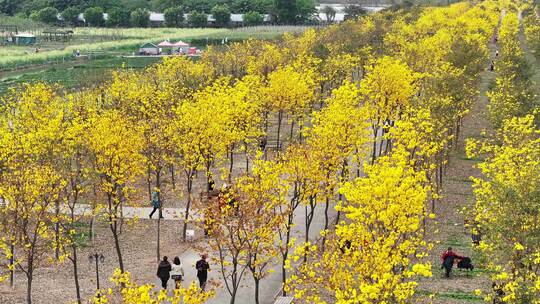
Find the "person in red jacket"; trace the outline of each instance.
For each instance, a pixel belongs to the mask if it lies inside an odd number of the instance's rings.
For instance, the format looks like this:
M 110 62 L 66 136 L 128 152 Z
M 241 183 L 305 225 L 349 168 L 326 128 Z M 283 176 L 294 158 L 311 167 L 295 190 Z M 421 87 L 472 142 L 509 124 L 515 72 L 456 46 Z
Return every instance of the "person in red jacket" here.
M 455 258 L 456 259 L 463 259 L 464 257 L 459 255 L 454 252 L 453 251 L 451 247 L 447 247 L 449 248 L 441 255 L 442 267 L 440 268 L 445 268 L 445 274 L 447 278 L 449 277 L 453 266 Z

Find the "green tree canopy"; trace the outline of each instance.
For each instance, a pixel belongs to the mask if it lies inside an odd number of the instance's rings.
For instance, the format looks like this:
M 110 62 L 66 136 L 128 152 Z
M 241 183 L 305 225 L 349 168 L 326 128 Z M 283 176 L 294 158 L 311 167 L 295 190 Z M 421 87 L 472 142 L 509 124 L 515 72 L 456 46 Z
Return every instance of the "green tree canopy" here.
M 176 27 L 181 26 L 184 20 L 184 11 L 182 7 L 178 6 L 176 7 L 172 7 L 165 9 L 164 13 L 165 21 L 166 25 L 169 27 Z
M 84 12 L 84 16 L 85 22 L 91 26 L 98 27 L 96 26 L 101 26 L 104 24 L 103 13 L 104 13 L 103 8 L 99 7 L 89 7 L 91 8 L 87 8 Z
M 205 27 L 207 24 L 207 16 L 205 13 L 196 11 L 191 11 L 188 16 L 188 24 L 192 27 Z
M 50 5 L 56 8 L 60 11 L 65 11 L 67 8 L 72 7 L 78 7 L 79 10 L 80 8 L 80 6 L 84 4 L 84 1 L 80 0 L 53 0 L 49 2 L 52 4 Z
M 77 19 L 80 12 L 80 9 L 76 7 L 67 7 L 61 14 L 61 15 L 64 20 L 66 24 L 74 25 L 77 23 Z
M 52 7 L 47 7 L 42 9 L 38 12 L 36 16 L 38 21 L 40 21 L 46 23 L 53 24 L 57 22 L 58 20 L 58 16 L 59 12 L 56 8 Z
M 350 19 L 355 19 L 368 13 L 367 12 L 367 11 L 359 5 L 356 5 L 353 4 L 345 6 L 344 11 L 345 15 L 345 19 L 349 20 Z
M 0 0 L 0 13 L 2 13 L 8 15 L 14 15 L 19 9 L 20 5 L 20 1 L 16 0 Z
M 244 18 L 243 20 L 245 25 L 249 26 L 253 26 L 262 24 L 264 20 L 264 19 L 263 15 L 258 12 L 254 11 L 251 11 L 244 14 Z
M 314 0 L 275 0 L 274 5 L 275 12 L 278 18 L 278 22 L 282 24 L 294 24 L 305 21 L 310 19 L 312 15 L 316 12 Z
M 195 11 L 207 13 L 210 13 L 213 7 L 218 4 L 217 1 L 213 0 L 184 0 L 183 5 L 187 12 L 188 11 Z
M 137 27 L 148 27 L 150 14 L 148 10 L 144 9 L 137 9 L 131 13 L 130 21 L 131 19 L 131 25 Z
M 296 18 L 295 22 L 297 23 L 301 23 L 309 20 L 313 18 L 312 17 L 317 11 L 315 7 L 315 3 L 314 0 L 295 0 L 296 2 Z
M 273 4 L 272 0 L 233 0 L 231 8 L 234 13 L 245 13 L 253 11 L 262 14 L 270 13 L 272 10 Z
M 123 9 L 119 8 L 112 8 L 108 13 L 108 18 L 105 25 L 113 27 L 118 26 L 129 26 L 130 22 L 130 17 L 131 17 L 129 12 Z
M 231 12 L 228 6 L 224 4 L 225 5 L 217 5 L 213 7 L 211 11 L 213 16 L 216 21 L 217 26 L 221 27 L 225 27 L 230 23 L 231 13 Z
M 178 7 L 182 6 L 183 1 L 181 0 L 151 0 L 150 5 L 151 9 L 155 11 L 164 12 L 165 12 L 165 10 L 169 8 Z

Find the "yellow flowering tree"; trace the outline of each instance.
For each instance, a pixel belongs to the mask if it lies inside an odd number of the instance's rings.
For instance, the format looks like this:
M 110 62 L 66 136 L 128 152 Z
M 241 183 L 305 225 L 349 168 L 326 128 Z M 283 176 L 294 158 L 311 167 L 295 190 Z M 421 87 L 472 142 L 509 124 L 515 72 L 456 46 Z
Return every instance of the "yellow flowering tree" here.
M 540 225 L 538 221 L 540 209 L 540 197 L 538 193 L 540 186 L 540 130 L 534 125 L 534 116 L 528 115 L 521 118 L 513 118 L 505 121 L 495 141 L 482 143 L 470 141 L 468 147 L 468 153 L 471 158 L 479 153 L 487 158 L 478 165 L 482 173 L 481 177 L 473 178 L 476 203 L 474 217 L 478 232 L 483 236 L 479 247 L 487 256 L 489 262 L 488 267 L 494 271 L 492 278 L 496 287 L 493 293 L 488 295 L 488 300 L 496 297 L 506 303 L 539 303 L 540 295 L 540 250 L 538 246 L 540 239 Z
M 254 302 L 259 303 L 259 291 L 260 283 L 270 271 L 270 266 L 274 263 L 279 252 L 275 245 L 277 240 L 276 231 L 284 225 L 284 216 L 277 211 L 286 201 L 288 186 L 283 177 L 282 164 L 258 159 L 254 162 L 253 172 L 248 175 L 241 176 L 228 192 L 223 192 L 216 198 L 209 201 L 206 207 L 204 224 L 209 236 L 208 243 L 212 249 L 218 252 L 217 262 L 227 290 L 231 296 L 230 303 L 235 303 L 236 295 L 242 279 L 246 272 L 250 272 L 255 283 Z
M 86 208 L 80 208 L 82 203 L 90 192 L 91 187 L 96 178 L 90 160 L 87 156 L 87 148 L 84 135 L 88 128 L 89 113 L 93 110 L 86 95 L 82 94 L 67 94 L 64 99 L 65 108 L 60 146 L 54 158 L 54 164 L 63 180 L 63 187 L 61 192 L 59 208 L 55 210 L 57 224 L 62 228 L 63 234 L 58 234 L 55 242 L 59 244 L 58 249 L 71 261 L 73 268 L 73 276 L 78 304 L 82 303 L 79 278 L 79 246 L 81 246 L 80 237 L 77 226 L 83 222 L 86 216 L 92 215 L 88 212 L 80 212 Z
M 372 163 L 381 152 L 383 141 L 380 141 L 379 153 L 377 153 L 377 147 L 378 139 L 381 135 L 379 130 L 383 129 L 382 135 L 384 135 L 384 127 L 389 127 L 393 126 L 394 122 L 399 119 L 402 113 L 409 105 L 413 96 L 417 93 L 417 88 L 415 83 L 418 79 L 419 75 L 411 70 L 406 64 L 397 59 L 386 56 L 377 60 L 370 66 L 368 66 L 366 76 L 362 80 L 360 85 L 363 98 L 371 111 L 370 118 L 373 135 L 373 140 Z
M 140 176 L 144 171 L 144 158 L 141 153 L 144 142 L 140 128 L 135 127 L 119 112 L 115 110 L 106 110 L 94 114 L 89 121 L 90 126 L 85 137 L 90 157 L 92 161 L 93 169 L 99 177 L 97 181 L 97 187 L 103 195 L 104 202 L 100 205 L 104 207 L 104 214 L 113 237 L 120 270 L 125 271 L 121 249 L 120 238 L 124 221 L 123 215 L 123 207 L 133 203 L 131 197 L 134 187 L 135 178 Z
M 256 304 L 260 303 L 259 292 L 260 282 L 272 271 L 270 267 L 275 264 L 279 251 L 275 245 L 277 240 L 276 231 L 282 227 L 285 223 L 283 216 L 279 213 L 274 211 L 285 203 L 288 191 L 288 186 L 283 179 L 283 171 L 282 164 L 258 159 L 254 163 L 251 175 L 242 176 L 238 179 L 236 186 L 243 210 L 250 211 L 241 228 L 241 235 L 246 236 L 246 265 L 251 274 L 255 284 L 254 299 Z
M 58 225 L 58 216 L 50 212 L 59 202 L 64 182 L 56 169 L 52 164 L 52 155 L 58 153 L 63 115 L 60 99 L 54 92 L 53 88 L 41 83 L 24 86 L 24 90 L 18 93 L 13 91 L 10 97 L 2 100 L 0 124 L 0 152 L 2 167 L 0 179 L 0 193 L 3 203 L 0 209 L 1 223 L 6 234 L 2 236 L 3 249 L 9 261 L 10 276 L 12 283 L 15 267 L 23 272 L 27 281 L 27 303 L 32 303 L 32 286 L 35 269 L 48 259 L 49 253 L 62 246 L 58 237 L 61 232 Z
M 210 290 L 202 292 L 195 282 L 192 282 L 187 288 L 182 286 L 174 290 L 174 294 L 170 297 L 165 290 L 156 291 L 154 285 L 148 284 L 140 285 L 134 282 L 129 272 L 123 272 L 116 268 L 110 280 L 116 285 L 116 289 L 110 289 L 107 291 L 98 291 L 92 300 L 94 304 L 120 303 L 129 304 L 159 304 L 163 303 L 178 304 L 201 304 L 206 303 L 208 299 L 212 298 L 215 294 L 215 290 Z
M 296 267 L 296 261 L 305 254 L 313 256 L 313 262 L 300 264 L 295 272 L 287 282 L 285 289 L 292 292 L 299 303 L 407 303 L 414 293 L 417 284 L 412 278 L 417 275 L 430 276 L 430 265 L 421 262 L 422 252 L 426 244 L 423 239 L 421 225 L 424 214 L 424 207 L 428 189 L 424 186 L 425 178 L 424 172 L 417 172 L 408 164 L 406 151 L 393 151 L 392 156 L 381 156 L 374 165 L 366 165 L 365 169 L 366 177 L 348 183 L 340 190 L 348 202 L 338 205 L 347 219 L 336 226 L 335 231 L 328 231 L 329 235 L 325 244 L 326 251 L 322 252 L 317 244 L 309 243 L 299 246 L 295 253 L 288 262 L 288 267 Z
M 269 73 L 267 86 L 264 91 L 267 107 L 271 109 L 275 113 L 277 112 L 278 117 L 277 122 L 277 147 L 281 148 L 281 140 L 282 126 L 284 115 L 287 114 L 294 116 L 292 124 L 302 116 L 306 112 L 314 98 L 315 83 L 312 77 L 308 74 L 302 73 L 298 71 L 291 65 L 287 65 L 278 69 L 270 74 Z M 292 125 L 291 130 L 295 126 Z
M 319 111 L 313 113 L 312 126 L 305 131 L 306 143 L 313 156 L 311 161 L 314 162 L 321 174 L 320 192 L 319 200 L 325 202 L 325 222 L 324 229 L 329 228 L 329 208 L 337 193 L 337 188 L 345 181 L 349 179 L 348 173 L 355 163 L 359 169 L 365 157 L 366 145 L 369 141 L 369 124 L 367 120 L 368 114 L 366 107 L 360 106 L 360 92 L 356 85 L 346 81 L 342 86 L 334 90 L 332 95 L 326 102 L 326 106 Z M 338 214 L 337 221 L 340 219 Z

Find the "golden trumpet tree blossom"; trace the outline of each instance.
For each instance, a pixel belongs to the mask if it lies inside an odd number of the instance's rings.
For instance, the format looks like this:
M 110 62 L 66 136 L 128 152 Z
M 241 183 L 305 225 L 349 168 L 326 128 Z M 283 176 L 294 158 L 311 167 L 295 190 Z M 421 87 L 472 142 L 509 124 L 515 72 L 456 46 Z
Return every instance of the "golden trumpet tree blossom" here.
M 376 163 L 365 167 L 366 177 L 347 183 L 341 190 L 348 202 L 337 206 L 347 217 L 335 227 L 335 231 L 329 231 L 323 253 L 317 244 L 308 243 L 299 247 L 288 261 L 289 268 L 305 254 L 312 257 L 312 262 L 301 264 L 295 274 L 287 281 L 286 290 L 293 293 L 298 303 L 407 303 L 414 293 L 417 283 L 411 279 L 415 276 L 431 276 L 430 265 L 419 260 L 426 245 L 423 239 L 421 226 L 428 189 L 424 186 L 425 178 L 424 172 L 417 172 L 409 165 L 407 152 L 394 150 L 391 156 L 383 156 L 377 159 Z
M 170 297 L 165 290 L 156 291 L 154 285 L 148 284 L 140 285 L 134 282 L 129 272 L 123 272 L 116 268 L 110 280 L 116 285 L 116 289 L 110 289 L 107 291 L 98 291 L 94 297 L 92 302 L 95 304 L 120 303 L 116 299 L 120 298 L 121 303 L 126 304 L 189 304 L 204 304 L 209 299 L 215 296 L 215 291 L 213 290 L 202 292 L 195 282 L 192 282 L 187 288 L 182 286 L 174 290 L 174 294 Z
M 540 242 L 540 224 L 538 220 L 540 213 L 540 131 L 534 124 L 534 116 L 528 115 L 521 118 L 513 118 L 505 121 L 497 136 L 497 141 L 482 143 L 470 141 L 468 145 L 468 154 L 470 158 L 480 153 L 488 157 L 478 165 L 482 172 L 482 177 L 473 178 L 476 203 L 474 216 L 477 232 L 483 236 L 479 247 L 488 258 L 488 267 L 494 271 L 492 278 L 496 290 L 486 298 L 491 299 L 496 297 L 506 303 L 539 303 L 540 295 L 540 250 L 538 246 Z M 497 295 L 497 291 L 502 291 L 502 295 Z

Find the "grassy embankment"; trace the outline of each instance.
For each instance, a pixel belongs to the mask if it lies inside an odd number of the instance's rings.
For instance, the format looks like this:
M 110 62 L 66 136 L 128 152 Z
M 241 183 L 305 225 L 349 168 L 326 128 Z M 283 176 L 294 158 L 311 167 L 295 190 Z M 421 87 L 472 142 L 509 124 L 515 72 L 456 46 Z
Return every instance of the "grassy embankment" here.
M 121 58 L 121 55 L 129 55 L 136 51 L 141 44 L 148 41 L 156 43 L 168 39 L 172 41 L 181 40 L 187 41 L 200 48 L 205 48 L 207 44 L 220 43 L 225 37 L 230 41 L 239 41 L 251 38 L 262 39 L 275 39 L 287 31 L 302 31 L 306 28 L 276 27 L 253 27 L 235 30 L 225 29 L 184 29 L 162 28 L 137 28 L 121 29 L 99 28 L 75 28 L 73 37 L 68 43 L 39 41 L 36 46 L 0 46 L 0 95 L 10 87 L 23 83 L 38 81 L 57 83 L 67 88 L 73 88 L 91 85 L 108 79 L 111 71 L 122 67 L 129 68 L 142 68 L 160 61 L 160 58 Z M 39 37 L 44 28 L 31 27 L 33 33 Z M 80 50 L 83 57 L 76 59 L 73 55 L 76 50 Z M 40 47 L 40 52 L 35 52 L 36 47 Z
M 243 40 L 250 38 L 265 39 L 277 38 L 285 32 L 286 28 L 277 27 L 267 28 L 254 27 L 247 30 L 239 30 L 207 28 L 203 29 L 181 28 L 128 28 L 124 29 L 104 28 L 74 28 L 73 38 L 68 42 L 48 42 L 41 39 L 41 34 L 45 29 L 34 29 L 29 31 L 38 36 L 38 43 L 34 46 L 0 46 L 0 70 L 6 70 L 20 68 L 28 66 L 53 62 L 61 62 L 72 59 L 76 50 L 80 50 L 82 54 L 89 54 L 93 56 L 108 56 L 122 54 L 130 54 L 136 51 L 140 45 L 146 42 L 158 43 L 167 39 L 172 41 L 181 40 L 199 42 L 195 45 L 200 47 L 202 43 L 206 44 L 206 40 L 213 42 L 226 38 L 230 41 Z M 40 48 L 39 52 L 35 52 L 36 47 Z

